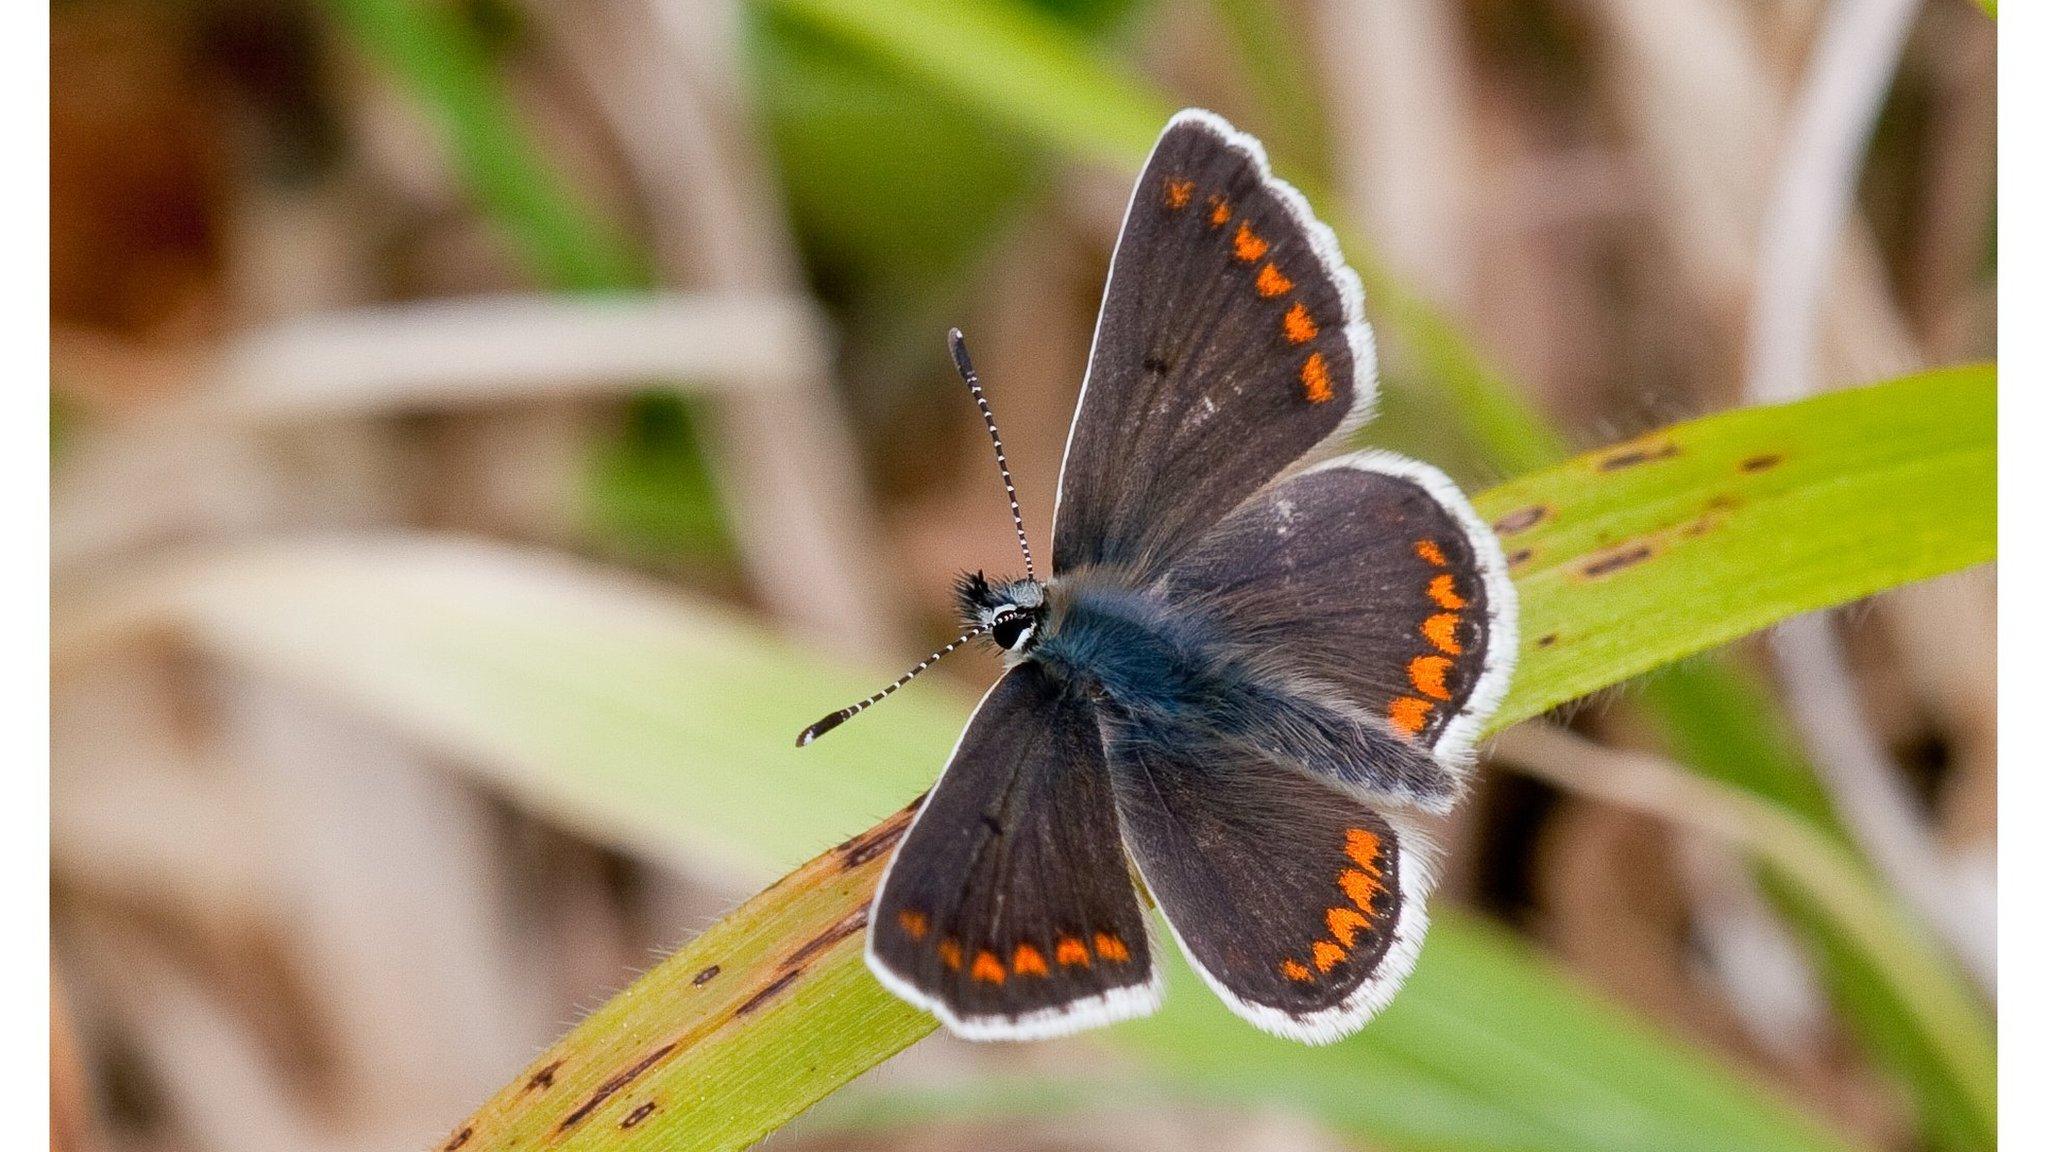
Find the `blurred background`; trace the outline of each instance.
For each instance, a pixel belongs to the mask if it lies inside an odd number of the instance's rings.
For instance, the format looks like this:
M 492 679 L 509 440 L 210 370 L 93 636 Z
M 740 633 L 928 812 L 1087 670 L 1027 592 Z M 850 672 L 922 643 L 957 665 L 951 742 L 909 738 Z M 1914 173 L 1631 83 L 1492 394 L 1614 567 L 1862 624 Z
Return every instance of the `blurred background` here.
M 1567 451 L 1727 407 L 1995 355 L 1995 25 L 1975 3 L 1508 0 L 750 0 L 64 0 L 52 6 L 53 1097 L 62 1149 L 423 1148 L 581 1015 L 770 878 L 902 804 L 936 772 L 960 708 L 997 670 L 986 655 L 961 656 L 803 760 L 786 747 L 802 724 L 875 687 L 952 633 L 947 588 L 960 568 L 1017 568 L 1006 508 L 975 410 L 948 369 L 945 328 L 966 330 L 1002 424 L 1028 523 L 1040 541 L 1118 218 L 1149 135 L 1175 106 L 1206 105 L 1258 135 L 1343 231 L 1385 353 L 1386 414 L 1363 439 L 1436 461 L 1476 490 Z M 1571 760 L 1605 750 L 1709 773 L 1812 815 L 1858 853 L 1987 1009 L 1994 994 L 1994 582 L 1982 569 L 1911 588 L 1595 699 L 1489 763 L 1451 832 L 1441 901 L 1503 926 L 1676 1044 L 1774 1087 L 1852 1147 L 1912 1150 L 1945 1142 L 1785 904 L 1727 847 L 1570 787 Z M 777 1141 L 782 1148 L 1373 1148 L 1281 1103 L 1187 1112 L 1140 1101 L 1021 1111 L 973 1088 L 1116 1060 L 1093 1042 L 995 1049 L 932 1038 Z

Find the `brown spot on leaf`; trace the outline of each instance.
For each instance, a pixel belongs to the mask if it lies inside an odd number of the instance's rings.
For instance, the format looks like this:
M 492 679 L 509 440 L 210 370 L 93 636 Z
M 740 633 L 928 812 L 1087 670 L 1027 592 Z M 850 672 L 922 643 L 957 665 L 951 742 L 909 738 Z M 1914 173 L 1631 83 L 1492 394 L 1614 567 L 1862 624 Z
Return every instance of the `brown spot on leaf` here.
M 1581 575 L 1590 578 L 1600 578 L 1642 562 L 1653 555 L 1653 548 L 1646 544 L 1633 544 L 1588 560 L 1579 569 Z
M 1546 634 L 1536 639 L 1536 645 L 1540 648 L 1547 648 L 1552 646 L 1557 642 L 1559 638 L 1555 632 Z
M 677 1045 L 672 1042 L 658 1047 L 627 1068 L 604 1081 L 557 1126 L 557 1133 L 565 1132 L 579 1123 L 612 1097 L 643 1075 L 672 1052 Z
M 449 1139 L 442 1147 L 444 1152 L 454 1152 L 466 1145 L 473 1135 L 473 1127 L 466 1125 L 455 1133 Z
M 719 964 L 712 964 L 697 972 L 693 977 L 691 982 L 693 986 L 701 987 L 717 977 L 723 971 Z
M 783 973 L 739 1005 L 734 1011 L 734 1016 L 739 1017 L 752 1013 L 790 987 L 805 973 L 803 968 L 794 968 Z
M 1686 525 L 1681 531 L 1687 537 L 1696 538 L 1704 535 L 1724 522 L 1728 513 L 1739 506 L 1741 501 L 1727 494 L 1718 494 L 1709 500 L 1699 516 Z
M 1529 548 L 1521 548 L 1509 554 L 1507 560 L 1510 567 L 1518 567 L 1533 558 L 1534 550 Z
M 1655 443 L 1624 448 L 1599 460 L 1595 466 L 1598 471 L 1609 472 L 1625 469 L 1653 461 L 1671 458 L 1680 455 L 1680 450 L 1676 444 L 1668 440 Z
M 558 1059 L 536 1071 L 528 1080 L 525 1086 L 528 1091 L 545 1090 L 552 1087 L 557 1072 L 561 1067 L 564 1061 Z
M 1783 462 L 1784 458 L 1782 454 L 1776 453 L 1765 453 L 1752 456 L 1742 460 L 1737 466 L 1743 473 L 1754 473 L 1764 471 L 1774 467 Z
M 842 870 L 852 870 L 875 859 L 892 849 L 907 830 L 910 816 L 923 801 L 921 797 L 904 810 L 873 828 L 844 842 L 835 849 Z
M 1551 513 L 1551 509 L 1544 505 L 1531 505 L 1506 514 L 1494 522 L 1493 527 L 1497 534 L 1510 535 L 1528 530 L 1545 520 Z
M 656 1106 L 652 1101 L 641 1104 L 620 1121 L 619 1127 L 623 1130 L 634 1128 L 643 1121 L 656 1110 Z
M 780 963 L 784 968 L 797 968 L 806 964 L 820 953 L 839 942 L 862 931 L 869 922 L 870 906 L 865 905 L 841 919 L 799 947 Z

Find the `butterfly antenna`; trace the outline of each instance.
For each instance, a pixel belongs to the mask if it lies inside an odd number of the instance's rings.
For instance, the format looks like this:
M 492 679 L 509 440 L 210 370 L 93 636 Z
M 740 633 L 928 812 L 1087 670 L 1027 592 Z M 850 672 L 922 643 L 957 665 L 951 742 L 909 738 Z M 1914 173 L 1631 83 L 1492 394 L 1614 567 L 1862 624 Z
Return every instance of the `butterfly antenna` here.
M 976 637 L 990 631 L 999 618 L 977 626 L 934 652 L 882 690 L 865 699 L 829 714 L 807 728 L 797 737 L 796 746 L 803 747 L 889 696 L 944 657 Z
M 949 329 L 949 345 L 956 368 L 975 400 L 993 444 L 998 465 L 1006 491 L 1024 561 L 1027 579 L 1036 580 L 1031 550 L 1026 535 L 1016 492 L 992 410 L 986 399 L 959 329 Z

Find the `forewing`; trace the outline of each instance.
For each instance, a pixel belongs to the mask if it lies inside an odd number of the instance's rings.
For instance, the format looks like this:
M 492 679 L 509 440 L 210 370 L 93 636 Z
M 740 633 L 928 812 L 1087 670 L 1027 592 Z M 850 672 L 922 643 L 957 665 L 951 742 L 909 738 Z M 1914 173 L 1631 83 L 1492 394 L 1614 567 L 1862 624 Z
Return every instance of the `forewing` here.
M 1454 774 L 1467 765 L 1480 730 L 1505 693 L 1516 653 L 1515 594 L 1497 538 L 1451 482 L 1435 469 L 1391 454 L 1371 452 L 1342 456 L 1274 485 L 1221 520 L 1161 581 L 1169 601 L 1216 616 L 1236 644 L 1286 672 L 1327 687 L 1399 741 L 1426 748 Z
M 1357 277 L 1344 263 L 1332 232 L 1316 220 L 1299 192 L 1271 175 L 1261 145 L 1210 113 L 1188 110 L 1171 120 L 1137 182 L 1117 247 L 1062 470 L 1055 520 L 1054 572 L 1105 563 L 1152 575 L 1204 529 L 1320 442 L 1366 418 L 1374 393 L 1373 349 Z
M 1192 963 L 1233 1010 L 1268 1032 L 1312 1043 L 1330 1042 L 1356 1030 L 1390 1000 L 1411 970 L 1426 927 L 1427 867 L 1414 850 L 1420 842 L 1353 794 L 1287 764 L 1153 740 L 1118 740 L 1111 747 L 1112 778 L 1126 838 L 1143 878 Z
M 878 978 L 895 993 L 931 1011 L 957 1033 L 978 1039 L 1045 1037 L 1148 1013 L 1158 1006 L 1160 990 L 1145 919 L 1125 862 L 1094 708 L 1028 661 L 1006 673 L 984 698 L 940 780 L 919 812 L 882 881 L 871 920 L 867 959 Z

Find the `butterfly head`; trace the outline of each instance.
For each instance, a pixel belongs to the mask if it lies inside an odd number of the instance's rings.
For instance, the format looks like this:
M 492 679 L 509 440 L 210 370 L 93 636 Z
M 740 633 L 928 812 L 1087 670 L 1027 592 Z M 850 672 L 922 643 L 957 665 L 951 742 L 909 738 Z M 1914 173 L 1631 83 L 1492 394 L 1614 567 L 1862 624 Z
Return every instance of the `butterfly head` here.
M 1013 660 L 1028 654 L 1039 638 L 1046 607 L 1045 586 L 1039 582 L 1028 578 L 991 583 L 982 572 L 964 573 L 956 584 L 957 600 L 964 624 L 971 629 L 984 629 L 992 641 Z

